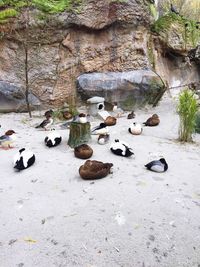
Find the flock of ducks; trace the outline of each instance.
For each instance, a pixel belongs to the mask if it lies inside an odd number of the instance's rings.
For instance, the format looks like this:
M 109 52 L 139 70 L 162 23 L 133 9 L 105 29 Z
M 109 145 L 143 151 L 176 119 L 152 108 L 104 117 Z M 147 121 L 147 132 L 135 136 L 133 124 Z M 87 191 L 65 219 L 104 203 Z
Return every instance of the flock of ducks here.
M 111 163 L 104 163 L 99 161 L 93 160 L 87 160 L 84 164 L 80 166 L 79 171 L 80 176 L 84 179 L 99 179 L 104 177 L 108 175 L 111 171 L 113 164 Z M 109 142 L 110 137 L 108 128 L 116 124 L 117 120 L 115 117 L 109 116 L 101 123 L 95 127 L 91 130 L 91 134 L 99 135 L 97 142 L 102 145 L 103 145 Z M 33 165 L 35 161 L 35 156 L 33 152 L 23 147 L 14 157 L 13 163 L 13 167 L 19 171 L 26 169 Z M 159 125 L 160 121 L 158 114 L 154 114 L 149 118 L 142 124 L 133 121 L 128 129 L 128 132 L 133 135 L 140 135 L 143 130 L 143 126 L 148 126 L 153 127 Z M 130 157 L 134 154 L 131 147 L 125 142 L 116 138 L 110 147 L 110 151 L 114 154 L 118 156 L 126 157 Z M 9 149 L 13 147 L 13 144 L 16 139 L 16 133 L 12 130 L 8 130 L 4 135 L 0 136 L 0 148 Z M 74 148 L 74 156 L 81 159 L 89 159 L 93 154 L 93 150 L 88 144 L 82 144 Z M 164 172 L 168 169 L 168 165 L 165 159 L 161 157 L 161 159 L 152 161 L 145 165 L 147 169 L 158 173 Z M 50 148 L 57 146 L 61 143 L 62 139 L 61 135 L 53 129 L 47 135 L 44 140 L 45 145 Z M 45 120 L 41 123 L 35 128 L 41 128 L 45 130 L 45 131 L 50 130 L 53 123 L 53 110 L 45 111 Z M 73 122 L 84 123 L 88 122 L 88 115 L 81 113 L 72 119 Z M 134 119 L 135 115 L 134 111 L 127 115 L 127 119 Z M 69 113 L 65 115 L 70 119 Z

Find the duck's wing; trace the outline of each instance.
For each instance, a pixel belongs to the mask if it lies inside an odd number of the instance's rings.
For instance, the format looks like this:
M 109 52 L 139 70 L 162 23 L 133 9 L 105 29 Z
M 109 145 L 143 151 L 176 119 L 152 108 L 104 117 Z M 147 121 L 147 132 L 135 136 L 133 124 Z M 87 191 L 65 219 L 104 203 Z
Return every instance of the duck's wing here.
M 2 135 L 0 138 L 0 143 L 3 142 L 4 142 L 9 140 L 9 136 L 5 135 Z
M 43 128 L 44 127 L 50 122 L 49 119 L 47 119 L 43 121 L 40 125 L 36 126 L 36 128 Z
M 156 160 L 152 161 L 145 165 L 146 168 L 150 170 L 158 172 L 162 172 L 163 170 L 163 165 L 159 160 Z
M 99 125 L 95 127 L 91 130 L 93 132 L 97 130 L 101 129 L 101 126 Z

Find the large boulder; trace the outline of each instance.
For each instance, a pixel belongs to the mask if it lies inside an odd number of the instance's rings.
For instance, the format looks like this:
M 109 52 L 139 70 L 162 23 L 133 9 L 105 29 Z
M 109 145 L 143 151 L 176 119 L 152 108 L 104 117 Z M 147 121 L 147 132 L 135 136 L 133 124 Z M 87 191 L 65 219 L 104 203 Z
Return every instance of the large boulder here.
M 160 78 L 155 73 L 150 70 L 133 70 L 135 71 L 121 72 L 93 73 L 83 74 L 78 77 L 77 82 L 78 91 L 80 94 L 83 101 L 93 96 L 99 96 L 104 97 L 106 102 L 118 102 L 123 109 L 129 110 L 135 107 L 140 107 L 146 104 L 150 104 L 155 105 L 162 96 L 165 90 L 165 87 Z
M 23 90 L 19 87 L 8 82 L 4 82 L 0 81 L 0 112 L 9 112 L 13 111 L 18 112 L 25 111 L 27 110 L 25 98 L 25 94 Z M 29 100 L 31 108 L 33 109 L 39 106 L 40 104 L 40 102 L 38 98 L 32 94 L 30 92 L 29 96 Z

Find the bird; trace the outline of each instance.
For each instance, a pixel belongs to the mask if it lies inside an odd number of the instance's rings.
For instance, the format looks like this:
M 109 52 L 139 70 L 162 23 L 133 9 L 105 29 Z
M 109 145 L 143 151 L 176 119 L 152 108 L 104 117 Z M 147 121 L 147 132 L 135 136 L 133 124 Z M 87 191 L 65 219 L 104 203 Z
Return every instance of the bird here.
M 63 111 L 62 114 L 64 119 L 68 120 L 72 118 L 74 116 L 68 111 Z
M 117 119 L 116 118 L 112 116 L 108 116 L 105 120 L 104 122 L 106 125 L 107 126 L 112 126 L 116 124 Z
M 81 123 L 87 123 L 88 121 L 88 119 L 86 115 L 87 114 L 81 113 L 78 115 L 78 122 Z
M 115 139 L 114 143 L 111 144 L 110 150 L 115 154 L 119 156 L 128 157 L 129 157 L 134 154 L 132 151 L 132 150 L 126 142 L 120 141 L 118 140 L 120 139 Z
M 143 129 L 141 125 L 141 124 L 135 122 L 133 123 L 132 123 L 128 129 L 129 133 L 133 134 L 134 135 L 140 135 L 142 133 Z
M 117 111 L 118 107 L 118 103 L 116 102 L 113 103 L 112 111 L 115 111 L 113 112 Z
M 74 148 L 74 153 L 75 157 L 82 159 L 87 159 L 91 157 L 93 153 L 93 151 L 91 147 L 89 145 L 85 144 L 82 144 Z
M 149 170 L 160 173 L 167 171 L 168 167 L 168 165 L 165 159 L 163 158 L 158 159 L 160 160 L 156 160 L 152 161 L 145 165 L 145 167 Z
M 20 171 L 28 168 L 32 165 L 34 164 L 35 160 L 35 156 L 33 152 L 25 148 L 21 148 L 23 149 L 20 149 L 18 153 L 14 156 L 13 165 L 14 168 Z
M 53 110 L 51 109 L 49 110 L 44 113 L 44 115 L 48 120 L 48 118 L 53 116 Z
M 54 130 L 53 130 L 45 137 L 44 141 L 46 146 L 50 148 L 50 147 L 54 147 L 60 144 L 62 140 L 62 138 L 60 134 Z
M 110 172 L 111 174 L 111 169 L 113 165 L 112 163 L 104 163 L 99 161 L 93 160 L 87 160 L 79 169 L 79 173 L 82 179 L 88 180 L 99 179 L 106 177 Z
M 174 14 L 179 14 L 179 13 L 173 4 L 171 2 L 171 7 L 170 8 L 171 12 L 176 13 Z
M 34 128 L 43 128 L 45 130 L 49 130 L 52 124 L 53 124 L 53 120 L 51 116 L 47 116 L 47 119 L 46 119 L 39 125 Z
M 9 149 L 14 147 L 12 146 L 14 142 L 16 139 L 16 132 L 13 130 L 10 130 L 6 131 L 4 135 L 0 136 L 0 145 L 2 149 Z
M 132 112 L 128 114 L 127 119 L 131 119 L 135 118 L 135 114 L 133 110 Z
M 112 110 L 116 117 L 118 117 L 118 118 L 122 116 L 124 112 L 121 108 L 118 107 L 118 103 L 116 102 L 114 102 Z
M 91 134 L 95 134 L 100 135 L 101 134 L 105 135 L 109 133 L 108 127 L 107 127 L 105 123 L 100 123 L 99 126 L 94 127 L 91 132 Z
M 160 122 L 159 116 L 157 114 L 153 114 L 150 118 L 148 118 L 146 122 L 142 123 L 146 126 L 157 126 Z
M 106 135 L 100 134 L 98 138 L 98 143 L 102 145 L 103 145 L 109 142 L 110 136 L 109 134 L 104 134 Z

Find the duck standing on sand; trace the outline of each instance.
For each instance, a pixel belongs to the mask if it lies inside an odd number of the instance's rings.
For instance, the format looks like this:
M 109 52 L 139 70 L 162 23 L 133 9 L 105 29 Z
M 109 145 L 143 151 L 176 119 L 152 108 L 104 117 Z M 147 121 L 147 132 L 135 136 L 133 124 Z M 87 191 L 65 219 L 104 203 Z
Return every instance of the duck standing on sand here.
M 127 119 L 131 119 L 135 118 L 136 115 L 135 114 L 133 110 L 132 112 L 128 114 Z
M 44 115 L 48 120 L 48 118 L 53 116 L 53 110 L 51 109 L 49 110 L 44 113 Z
M 82 179 L 88 180 L 99 179 L 106 177 L 111 171 L 109 170 L 112 168 L 113 164 L 111 163 L 104 163 L 99 161 L 93 160 L 88 160 L 83 164 L 85 165 L 80 166 L 79 171 L 79 173 Z
M 126 142 L 120 141 L 117 139 L 115 139 L 115 142 L 111 144 L 110 150 L 115 154 L 119 156 L 128 157 L 129 157 L 134 154 L 132 151 L 132 150 Z
M 105 123 L 100 123 L 100 125 L 93 128 L 91 132 L 91 134 L 98 135 L 102 135 L 100 134 L 105 135 L 109 133 L 109 132 L 108 128 Z
M 50 148 L 50 147 L 54 147 L 60 144 L 62 140 L 62 139 L 61 135 L 57 132 L 53 130 L 54 131 L 52 131 L 45 137 L 44 141 L 46 146 Z
M 23 149 L 20 149 L 18 153 L 14 156 L 14 162 L 13 160 L 14 166 L 14 168 L 20 171 L 25 169 L 29 167 L 34 164 L 35 160 L 35 156 L 32 151 L 29 150 L 25 148 L 21 148 Z
M 51 125 L 53 124 L 53 120 L 51 116 L 50 115 L 46 117 L 48 118 L 46 119 L 39 125 L 34 128 L 43 128 L 46 132 L 46 130 L 50 130 Z
M 157 126 L 160 122 L 159 116 L 157 114 L 153 114 L 150 118 L 148 118 L 146 122 L 142 123 L 146 126 L 151 126 L 149 127 L 153 126 Z
M 134 135 L 140 135 L 142 133 L 143 129 L 141 125 L 141 124 L 135 122 L 133 123 L 132 123 L 128 129 L 129 133 L 133 134 Z
M 13 146 L 12 146 L 14 142 L 16 139 L 16 134 L 14 130 L 8 130 L 5 134 L 5 135 L 0 136 L 0 146 L 1 148 L 6 150 L 7 149 L 13 148 Z
M 106 135 L 100 134 L 98 138 L 98 143 L 102 145 L 103 145 L 109 142 L 110 136 L 109 134 L 104 134 Z
M 164 158 L 160 158 L 162 159 L 152 161 L 145 165 L 145 167 L 149 170 L 160 173 L 167 171 L 168 167 L 168 165 L 165 159 Z

